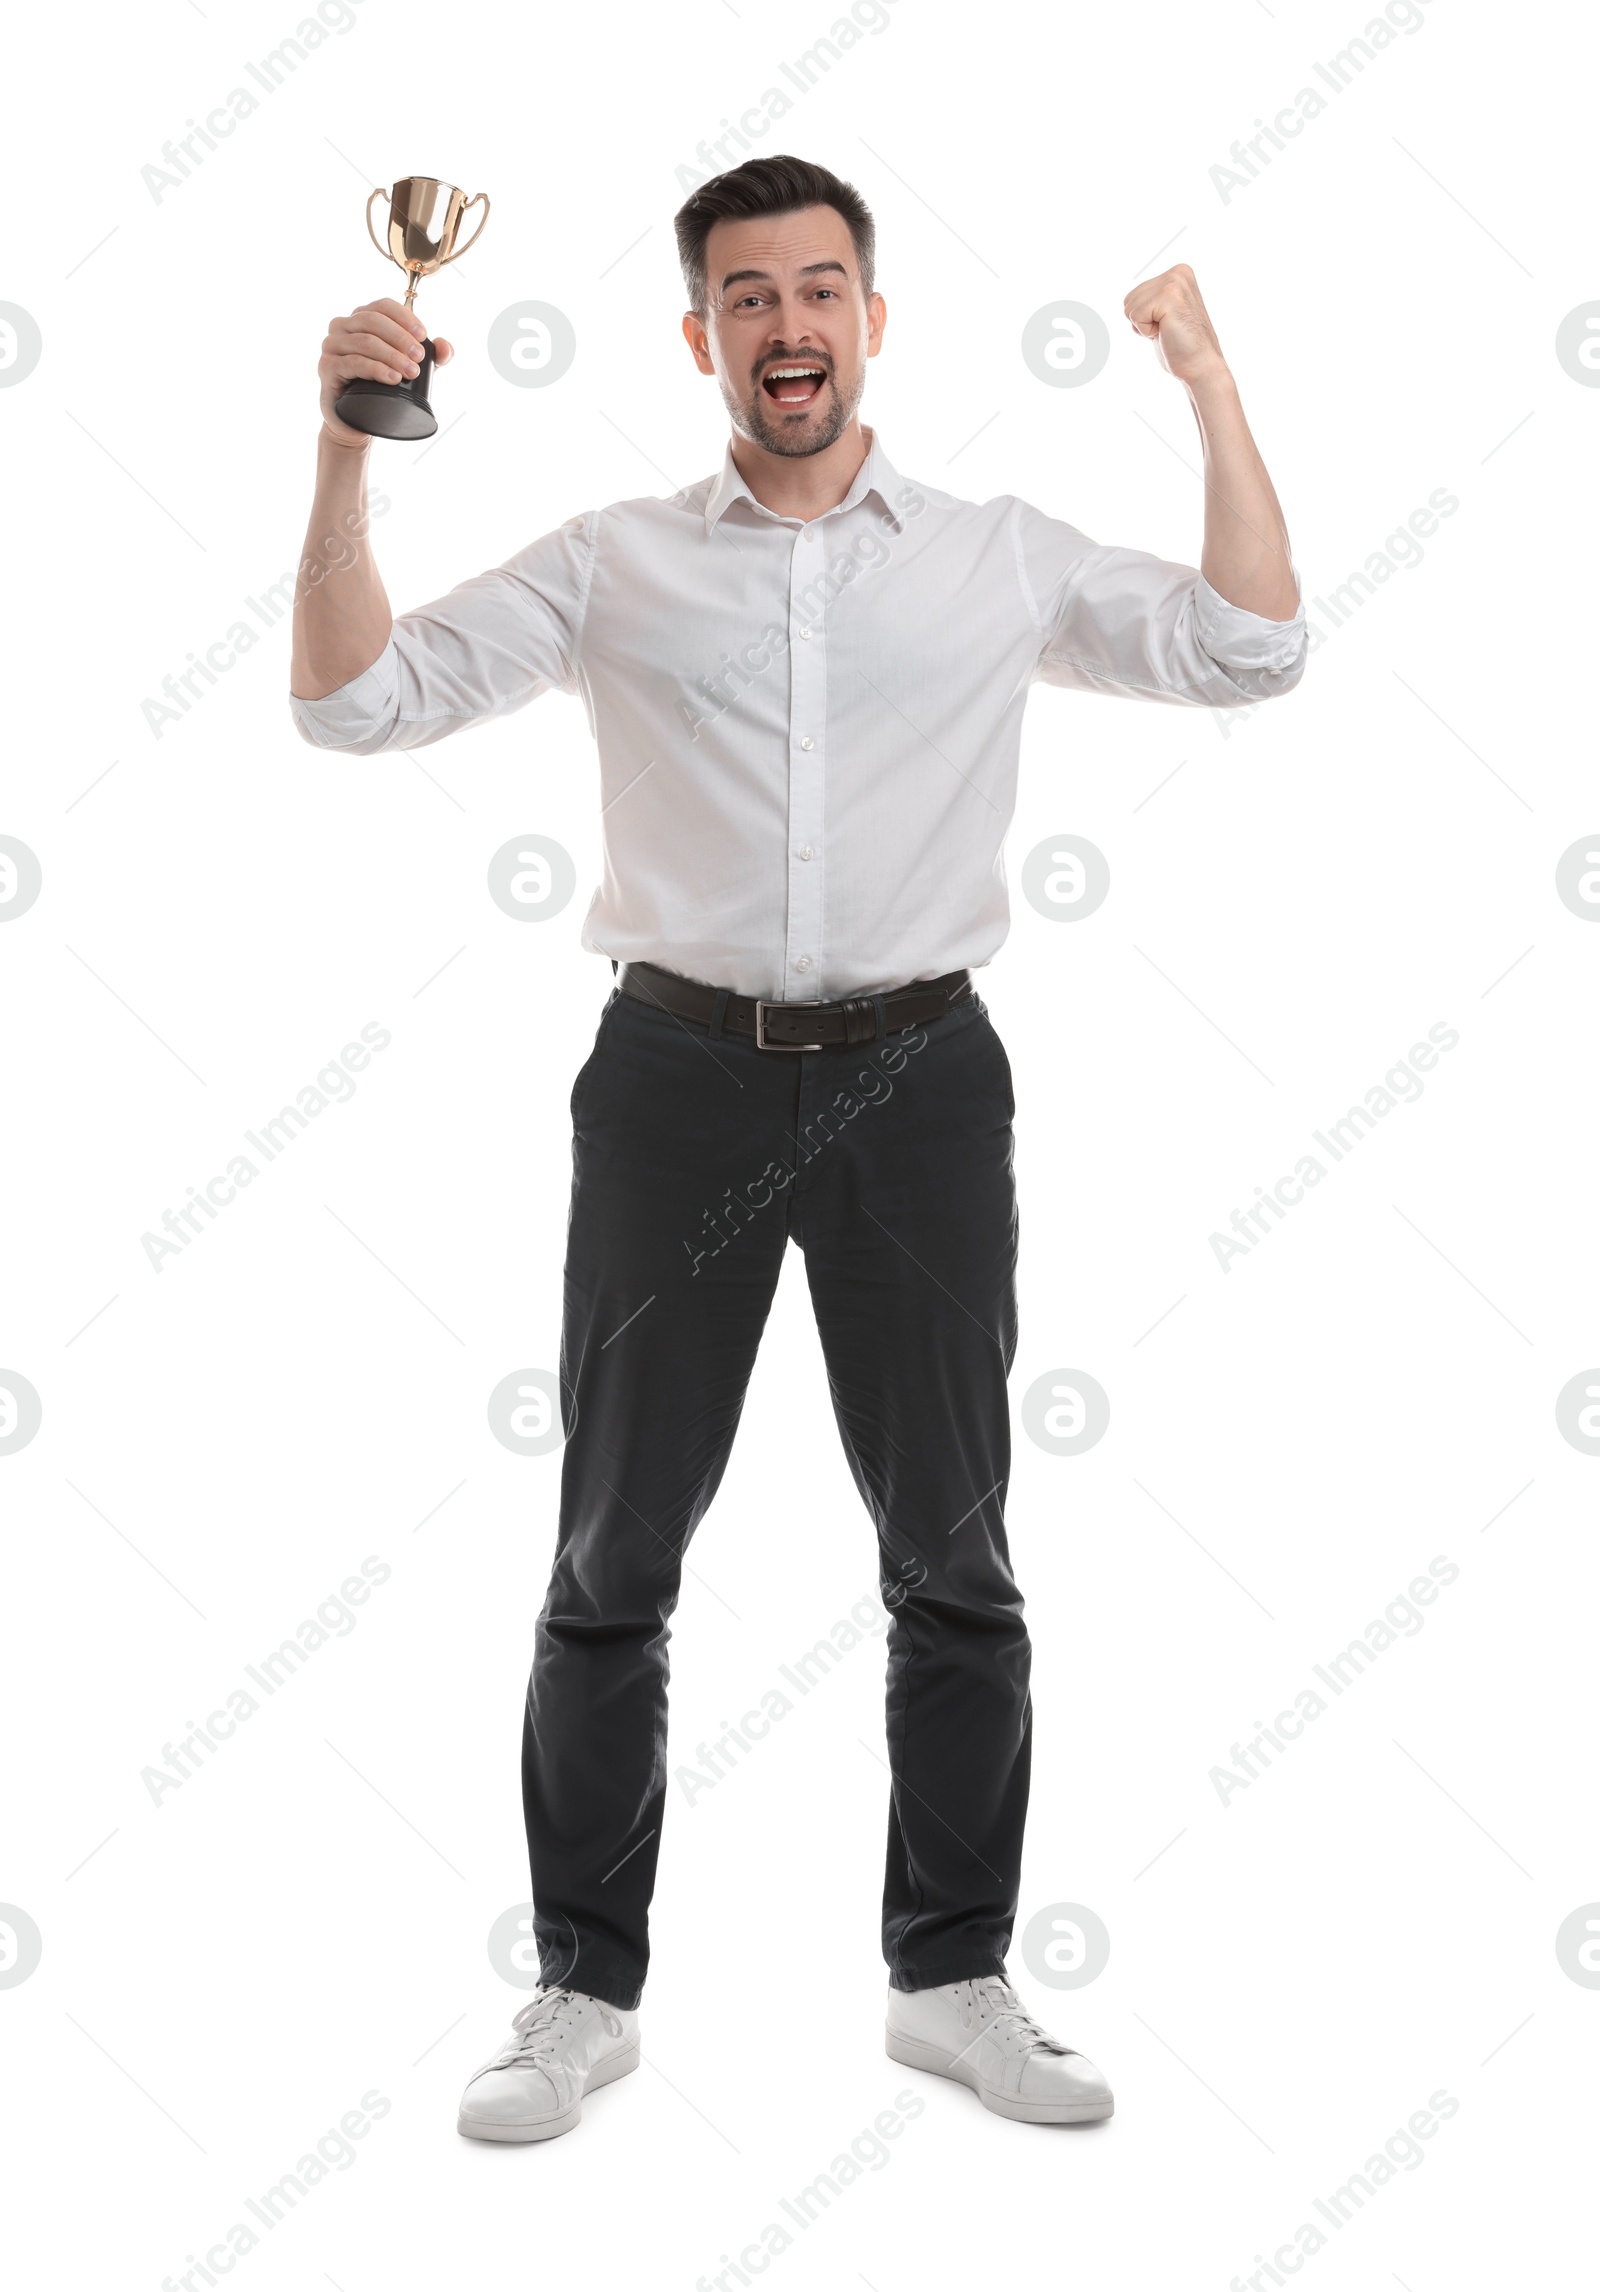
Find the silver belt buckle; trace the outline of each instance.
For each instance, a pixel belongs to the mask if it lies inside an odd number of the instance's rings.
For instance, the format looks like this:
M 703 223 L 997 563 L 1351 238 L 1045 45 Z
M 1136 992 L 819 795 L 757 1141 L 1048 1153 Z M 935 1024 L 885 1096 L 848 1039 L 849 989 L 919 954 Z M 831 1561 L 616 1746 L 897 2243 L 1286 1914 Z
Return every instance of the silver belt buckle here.
M 801 1010 L 815 1010 L 824 1007 L 820 1002 L 802 1003 L 771 1003 L 757 997 L 755 1007 L 755 1042 L 759 1049 L 795 1052 L 819 1050 L 828 1046 L 820 1042 L 810 1043 L 795 1043 L 768 1041 L 765 1032 L 765 1013 L 770 1010 L 790 1011 Z

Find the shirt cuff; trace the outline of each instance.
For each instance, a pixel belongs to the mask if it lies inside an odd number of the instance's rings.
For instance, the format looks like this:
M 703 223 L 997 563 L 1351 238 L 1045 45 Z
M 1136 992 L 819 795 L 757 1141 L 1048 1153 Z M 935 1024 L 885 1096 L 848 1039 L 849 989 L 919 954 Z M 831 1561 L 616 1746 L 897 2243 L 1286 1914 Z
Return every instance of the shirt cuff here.
M 290 694 L 291 713 L 302 736 L 317 746 L 343 747 L 387 728 L 393 722 L 398 681 L 398 657 L 392 634 L 381 654 L 369 668 L 333 692 L 314 700 Z
M 1291 564 L 1298 600 L 1294 617 L 1285 621 L 1269 620 L 1223 599 L 1201 573 L 1197 580 L 1195 592 L 1196 629 L 1203 650 L 1225 668 L 1279 672 L 1298 663 L 1305 648 L 1306 620 L 1299 571 Z

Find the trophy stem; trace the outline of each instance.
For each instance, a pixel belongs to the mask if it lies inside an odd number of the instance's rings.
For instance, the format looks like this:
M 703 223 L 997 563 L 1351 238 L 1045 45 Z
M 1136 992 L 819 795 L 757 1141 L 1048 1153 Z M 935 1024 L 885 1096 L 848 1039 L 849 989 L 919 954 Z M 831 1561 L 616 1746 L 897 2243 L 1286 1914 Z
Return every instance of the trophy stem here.
M 412 309 L 416 292 L 420 283 L 421 273 L 411 273 L 404 301 L 404 306 L 408 311 Z

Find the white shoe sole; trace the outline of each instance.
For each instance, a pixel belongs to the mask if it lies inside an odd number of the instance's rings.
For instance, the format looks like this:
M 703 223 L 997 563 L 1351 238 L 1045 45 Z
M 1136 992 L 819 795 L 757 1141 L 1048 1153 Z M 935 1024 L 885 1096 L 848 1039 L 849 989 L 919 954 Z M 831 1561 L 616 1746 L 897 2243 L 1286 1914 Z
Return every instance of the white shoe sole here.
M 522 2119 L 508 2119 L 473 2116 L 464 2103 L 458 2116 L 458 2133 L 473 2139 L 517 2143 L 533 2142 L 557 2137 L 572 2130 L 581 2118 L 584 2099 L 594 2090 L 637 2069 L 641 2053 L 637 2042 L 633 2046 L 605 2058 L 587 2077 L 583 2093 L 563 2111 Z
M 901 2034 L 886 2027 L 886 2050 L 889 2057 L 904 2065 L 959 2081 L 976 2092 L 984 2108 L 1009 2119 L 1030 2123 L 1067 2124 L 1102 2121 L 1114 2114 L 1114 2100 L 1040 2101 L 1024 2099 L 987 2085 L 971 2062 L 942 2048 Z

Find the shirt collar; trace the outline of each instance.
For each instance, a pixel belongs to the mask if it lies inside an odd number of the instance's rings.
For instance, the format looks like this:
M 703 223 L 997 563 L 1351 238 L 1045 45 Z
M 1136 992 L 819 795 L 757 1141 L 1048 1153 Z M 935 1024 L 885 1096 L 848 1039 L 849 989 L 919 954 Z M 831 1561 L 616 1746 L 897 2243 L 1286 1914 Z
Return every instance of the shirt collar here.
M 868 452 L 844 499 L 827 516 L 854 507 L 870 493 L 875 493 L 898 531 L 904 524 L 898 501 L 903 483 L 881 447 L 875 428 L 865 430 Z M 737 468 L 730 443 L 725 452 L 723 467 L 711 488 L 703 515 L 707 538 L 731 504 L 742 496 L 760 513 L 770 518 L 775 514 L 757 502 Z

